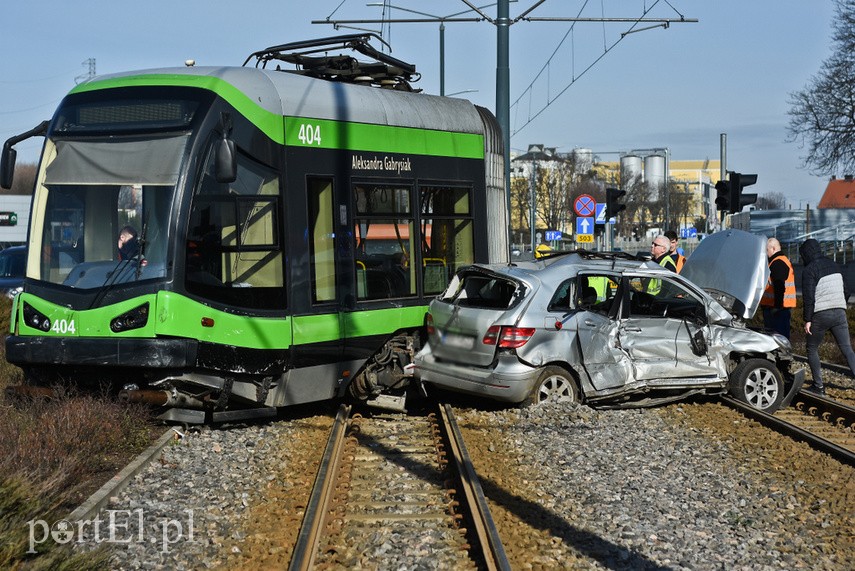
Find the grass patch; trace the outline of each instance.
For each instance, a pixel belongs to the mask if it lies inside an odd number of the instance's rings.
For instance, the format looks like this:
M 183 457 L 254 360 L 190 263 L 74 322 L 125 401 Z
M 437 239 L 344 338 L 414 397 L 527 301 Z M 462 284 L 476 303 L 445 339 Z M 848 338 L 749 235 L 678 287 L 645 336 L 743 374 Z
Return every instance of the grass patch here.
M 68 545 L 59 545 L 50 540 L 39 542 L 44 536 L 44 530 L 33 520 L 44 520 L 50 525 L 66 516 L 50 504 L 50 492 L 44 488 L 51 485 L 47 483 L 40 484 L 16 478 L 0 479 L 0 568 L 7 569 L 60 570 L 98 570 L 108 568 L 109 555 L 104 549 L 83 553 L 75 553 Z M 30 535 L 31 525 L 33 530 L 33 540 Z
M 61 520 L 132 458 L 151 443 L 154 432 L 146 407 L 125 405 L 104 396 L 80 395 L 66 390 L 64 396 L 50 400 L 29 400 L 10 402 L 4 396 L 0 412 L 0 569 L 102 569 L 107 567 L 107 554 L 102 550 L 86 553 L 73 553 L 70 548 L 74 541 L 63 546 L 50 539 L 36 545 L 35 553 L 30 553 L 32 520 L 41 520 L 51 525 Z M 8 328 L 10 304 L 0 302 L 0 355 L 0 390 L 23 381 L 23 371 L 6 362 L 4 338 Z M 44 538 L 44 529 L 35 527 L 36 539 Z
M 6 300 L 5 297 L 0 297 L 0 358 L 0 389 L 0 394 L 2 394 L 6 387 L 12 384 L 19 384 L 23 382 L 24 376 L 23 371 L 18 367 L 7 362 L 5 356 L 5 338 L 9 331 L 10 323 L 11 301 Z

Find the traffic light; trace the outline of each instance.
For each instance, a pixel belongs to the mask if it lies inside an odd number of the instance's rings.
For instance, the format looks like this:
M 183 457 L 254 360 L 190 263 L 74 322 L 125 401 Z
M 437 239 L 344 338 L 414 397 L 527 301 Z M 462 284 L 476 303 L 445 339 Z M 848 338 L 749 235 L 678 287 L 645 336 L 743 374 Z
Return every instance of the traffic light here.
M 755 203 L 757 199 L 757 193 L 743 194 L 743 188 L 755 184 L 757 179 L 757 174 L 745 174 L 734 172 L 730 172 L 730 188 L 731 194 L 730 203 L 731 213 L 741 212 L 743 207 Z
M 717 196 L 715 202 L 717 210 L 722 211 L 730 211 L 731 199 L 731 183 L 725 180 L 721 180 L 716 183 L 715 187 L 717 192 Z
M 621 190 L 614 188 L 606 188 L 606 211 L 605 216 L 606 220 L 610 219 L 626 208 L 626 205 L 619 202 L 622 197 L 626 195 L 626 191 Z

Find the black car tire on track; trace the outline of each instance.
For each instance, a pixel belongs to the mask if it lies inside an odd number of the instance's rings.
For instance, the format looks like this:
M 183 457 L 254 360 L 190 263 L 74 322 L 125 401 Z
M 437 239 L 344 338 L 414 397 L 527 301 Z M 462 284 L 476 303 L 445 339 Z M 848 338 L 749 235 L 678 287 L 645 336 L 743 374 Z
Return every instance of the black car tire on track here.
M 742 361 L 731 374 L 731 394 L 737 399 L 761 411 L 771 414 L 779 409 L 784 396 L 784 384 L 781 373 L 773 363 L 765 359 L 753 358 Z
M 547 366 L 543 370 L 531 392 L 527 398 L 522 402 L 522 406 L 527 406 L 539 404 L 546 401 L 569 402 L 578 402 L 579 395 L 576 383 L 572 375 L 562 368 L 555 366 Z

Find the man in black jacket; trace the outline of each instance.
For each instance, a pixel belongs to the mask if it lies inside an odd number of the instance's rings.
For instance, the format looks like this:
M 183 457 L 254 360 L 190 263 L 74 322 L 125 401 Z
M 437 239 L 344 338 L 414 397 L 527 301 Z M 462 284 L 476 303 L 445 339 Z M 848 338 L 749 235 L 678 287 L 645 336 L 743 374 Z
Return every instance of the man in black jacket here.
M 808 363 L 813 377 L 813 385 L 806 390 L 825 396 L 818 348 L 827 330 L 831 331 L 839 348 L 846 358 L 851 372 L 855 377 L 855 353 L 851 345 L 846 312 L 847 300 L 842 273 L 837 263 L 823 255 L 818 240 L 808 239 L 800 247 L 800 253 L 804 267 L 802 274 L 802 289 Z
M 131 226 L 124 226 L 120 231 L 118 239 L 119 260 L 130 260 L 140 253 L 140 245 L 137 236 L 137 230 Z

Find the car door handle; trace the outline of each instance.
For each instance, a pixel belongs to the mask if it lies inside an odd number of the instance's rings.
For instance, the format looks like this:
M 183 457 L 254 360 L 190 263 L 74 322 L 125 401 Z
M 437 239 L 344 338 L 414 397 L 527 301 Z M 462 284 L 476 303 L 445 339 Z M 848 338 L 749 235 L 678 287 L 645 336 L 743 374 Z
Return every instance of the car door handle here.
M 586 326 L 594 327 L 596 324 L 593 320 L 587 319 L 583 321 Z
M 636 332 L 640 333 L 641 332 L 641 328 L 635 327 L 626 327 L 625 326 L 624 331 L 631 332 Z

